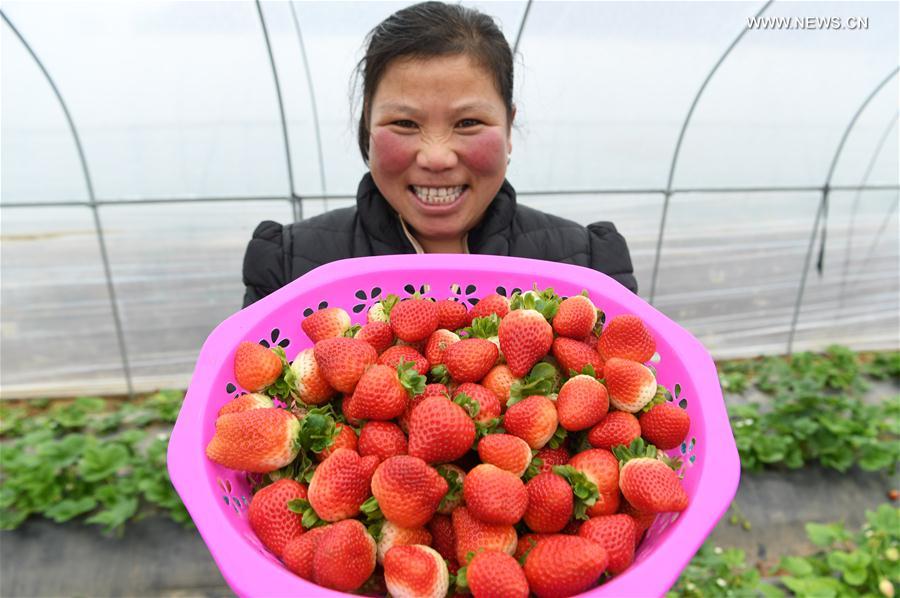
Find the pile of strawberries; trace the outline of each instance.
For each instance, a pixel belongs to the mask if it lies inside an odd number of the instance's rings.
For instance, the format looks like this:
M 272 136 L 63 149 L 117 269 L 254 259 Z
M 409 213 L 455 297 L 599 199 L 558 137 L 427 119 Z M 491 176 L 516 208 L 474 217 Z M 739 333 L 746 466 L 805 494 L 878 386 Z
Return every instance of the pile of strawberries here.
M 460 301 L 390 296 L 367 311 L 367 324 L 354 326 L 343 308 L 325 308 L 305 318 L 301 327 L 314 344 L 288 363 L 283 350 L 245 341 L 237 347 L 234 364 L 235 380 L 248 391 L 221 408 L 206 456 L 224 467 L 257 474 L 248 521 L 261 542 L 295 574 L 327 588 L 376 595 L 435 597 L 468 592 L 475 596 L 570 597 L 627 570 L 643 535 L 658 513 L 683 511 L 689 502 L 677 473 L 680 463 L 659 452 L 681 446 L 690 428 L 689 416 L 657 382 L 650 361 L 656 350 L 653 337 L 637 315 L 619 315 L 608 322 L 585 293 L 567 298 L 536 289 L 507 298 L 495 293 L 482 298 L 470 311 Z

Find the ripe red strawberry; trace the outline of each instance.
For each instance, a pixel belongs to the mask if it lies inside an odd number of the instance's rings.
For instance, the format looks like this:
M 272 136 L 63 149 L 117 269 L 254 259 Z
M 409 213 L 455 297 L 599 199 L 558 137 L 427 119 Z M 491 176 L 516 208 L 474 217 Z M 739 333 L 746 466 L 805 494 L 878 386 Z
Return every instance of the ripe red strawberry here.
M 611 358 L 605 364 L 604 369 L 605 383 L 608 391 L 610 404 L 619 410 L 634 413 L 638 412 L 652 400 L 656 394 L 658 387 L 655 377 L 651 370 L 642 364 L 634 361 L 617 358 Z
M 524 563 L 524 560 L 530 552 L 542 539 L 551 537 L 555 534 L 528 533 L 519 537 L 513 557 L 520 563 Z
M 361 427 L 364 422 L 359 416 L 356 410 L 356 405 L 352 400 L 352 395 L 343 395 L 341 405 L 342 414 L 348 424 L 357 427 Z
M 377 364 L 386 365 L 395 368 L 407 362 L 414 362 L 416 371 L 421 375 L 425 375 L 429 372 L 430 366 L 429 362 L 419 351 L 412 347 L 407 345 L 396 345 L 384 351 L 377 359 Z
M 479 382 L 495 364 L 498 356 L 498 348 L 489 340 L 478 338 L 467 338 L 451 344 L 444 354 L 444 364 L 451 377 L 458 382 Z
M 394 306 L 390 313 L 390 324 L 396 337 L 407 342 L 415 342 L 427 339 L 438 327 L 438 309 L 436 303 L 428 299 L 412 298 L 401 301 Z
M 268 473 L 281 468 L 292 462 L 297 455 L 300 447 L 298 440 L 300 423 L 295 416 L 286 410 L 278 408 L 263 408 L 223 415 L 217 419 L 215 433 L 206 449 L 206 455 L 212 461 L 230 469 L 255 473 Z
M 260 392 L 275 382 L 281 375 L 283 371 L 283 365 L 279 356 L 272 350 L 256 343 L 248 341 L 244 341 L 239 344 L 236 350 L 234 358 L 234 375 L 237 383 L 248 391 L 253 392 Z
M 335 396 L 336 390 L 332 388 L 324 377 L 316 361 L 313 348 L 308 348 L 301 351 L 295 358 L 291 364 L 291 369 L 295 377 L 295 398 L 308 405 L 319 405 L 325 403 Z
M 598 346 L 599 342 L 599 335 L 592 333 L 580 340 L 584 343 L 588 345 L 592 350 L 599 352 Z M 603 360 L 602 355 L 599 359 Z
M 489 524 L 481 522 L 470 514 L 466 507 L 459 507 L 453 511 L 451 516 L 456 539 L 456 553 L 458 564 L 463 565 L 468 563 L 467 555 L 471 553 L 475 554 L 481 550 L 501 552 L 512 555 L 517 545 L 517 536 L 515 528 L 511 525 Z
M 381 461 L 397 455 L 405 455 L 407 451 L 407 438 L 400 428 L 395 424 L 387 422 L 375 421 L 369 421 L 362 426 L 358 442 L 358 451 L 361 456 L 375 455 Z
M 361 457 L 354 451 L 343 448 L 338 448 L 316 468 L 308 489 L 308 501 L 320 519 L 331 522 L 354 517 L 360 512 L 360 507 L 370 495 L 370 483 L 379 459 L 373 456 Z
M 436 471 L 419 458 L 406 455 L 387 458 L 376 470 L 371 483 L 372 492 L 378 503 L 385 519 L 403 528 L 419 528 L 431 519 L 448 489 L 447 481 Z
M 419 544 L 429 546 L 432 544 L 432 535 L 428 530 L 422 527 L 414 528 L 402 528 L 389 521 L 384 521 L 381 528 L 381 533 L 377 543 L 377 563 L 383 564 L 385 555 L 389 550 L 395 546 L 406 546 Z
M 558 422 L 558 417 L 555 404 L 545 396 L 533 395 L 509 407 L 504 415 L 503 426 L 508 433 L 525 440 L 532 449 L 540 449 L 552 438 L 556 431 Z
M 635 521 L 630 516 L 623 514 L 614 514 L 603 516 L 595 517 L 582 524 L 578 532 L 579 536 L 598 543 L 605 548 L 609 558 L 607 570 L 613 574 L 619 574 L 630 566 L 633 561 L 636 542 L 636 535 L 637 527 Z
M 613 318 L 606 323 L 598 343 L 598 349 L 601 356 L 606 360 L 613 358 L 623 358 L 643 363 L 651 359 L 656 351 L 655 340 L 642 321 L 637 315 L 625 314 Z
M 314 344 L 324 339 L 340 337 L 350 328 L 351 322 L 349 314 L 341 308 L 337 307 L 331 307 L 319 310 L 307 317 L 301 323 L 301 327 Z
M 438 314 L 438 327 L 453 331 L 463 328 L 470 322 L 466 306 L 462 303 L 449 299 L 445 299 L 437 302 Z
M 374 539 L 367 532 L 362 523 L 354 519 L 348 519 L 333 524 L 321 538 L 316 549 L 313 561 L 314 580 L 317 584 L 331 589 L 348 592 L 356 590 L 365 583 L 374 571 L 376 563 L 376 545 Z
M 511 311 L 502 319 L 498 332 L 501 350 L 514 376 L 522 377 L 528 374 L 533 366 L 549 352 L 553 342 L 553 330 L 551 326 L 540 312 L 530 309 L 520 309 Z
M 449 330 L 441 328 L 435 331 L 428 339 L 425 349 L 425 357 L 431 366 L 442 364 L 444 359 L 444 354 L 449 347 L 454 343 L 459 342 L 460 338 L 457 334 Z
M 639 511 L 632 506 L 628 501 L 623 499 L 620 506 L 619 512 L 629 516 L 636 522 L 636 540 L 635 545 L 638 545 L 643 534 L 652 526 L 656 519 L 657 513 L 650 513 Z
M 567 464 L 571 456 L 567 449 L 563 445 L 557 448 L 545 447 L 539 450 L 534 456 L 532 463 L 534 467 L 529 466 L 529 475 L 532 477 L 540 473 L 545 473 L 552 472 L 554 466 Z
M 622 444 L 629 445 L 632 441 L 641 436 L 641 427 L 637 417 L 631 413 L 623 411 L 610 411 L 597 425 L 592 428 L 588 434 L 588 441 L 593 447 L 598 448 L 610 449 L 614 446 Z
M 657 458 L 656 446 L 650 445 L 645 446 L 641 438 L 628 447 L 615 447 L 614 452 L 621 465 L 619 484 L 624 498 L 637 510 L 648 513 L 679 512 L 688 507 L 688 497 L 674 469 L 665 462 Z
M 444 463 L 454 461 L 466 453 L 472 446 L 476 433 L 475 424 L 463 408 L 447 399 L 440 397 L 428 397 L 415 407 L 410 417 L 408 454 L 422 459 L 429 463 Z
M 448 463 L 437 465 L 436 470 L 447 482 L 448 486 L 448 490 L 442 499 L 438 508 L 437 513 L 448 515 L 457 507 L 461 505 L 463 501 L 463 489 L 467 473 L 461 467 Z
M 294 499 L 305 499 L 307 495 L 307 486 L 290 479 L 281 479 L 259 490 L 252 498 L 248 511 L 248 519 L 250 527 L 265 547 L 278 557 L 282 556 L 285 548 L 290 541 L 302 534 L 301 516 L 287 508 L 287 502 Z
M 510 395 L 510 389 L 514 382 L 520 380 L 514 376 L 506 364 L 500 364 L 493 367 L 485 376 L 480 383 L 493 392 L 500 402 L 501 406 L 505 407 Z
M 559 532 L 566 526 L 573 515 L 574 509 L 574 497 L 572 488 L 564 478 L 554 473 L 542 473 L 531 479 L 527 485 L 528 500 L 527 509 L 524 515 L 525 522 L 532 531 L 542 533 L 552 533 Z
M 396 546 L 386 553 L 384 561 L 384 572 L 386 585 L 390 595 L 399 598 L 407 597 L 426 598 L 444 598 L 449 588 L 449 577 L 447 567 L 440 554 L 431 547 L 420 545 Z
M 532 460 L 532 454 L 531 449 L 527 443 L 519 437 L 508 434 L 489 434 L 481 439 L 478 444 L 477 450 L 482 463 L 488 463 L 512 473 L 517 477 L 521 477 L 528 468 Z
M 470 310 L 468 322 L 470 324 L 476 318 L 487 317 L 494 313 L 501 319 L 509 313 L 510 309 L 507 298 L 495 293 L 482 297 L 474 307 Z
M 575 339 L 583 339 L 591 333 L 597 321 L 597 309 L 589 298 L 583 295 L 576 295 L 563 300 L 560 304 L 552 323 L 554 331 L 560 336 Z
M 287 568 L 301 578 L 313 581 L 314 573 L 313 568 L 314 558 L 320 539 L 329 531 L 330 525 L 311 529 L 290 541 L 286 546 L 283 553 L 283 560 Z
M 690 418 L 687 411 L 672 403 L 667 402 L 655 405 L 640 415 L 639 420 L 641 435 L 648 442 L 663 450 L 669 450 L 677 447 L 686 439 L 690 426 Z
M 395 340 L 393 332 L 390 326 L 387 322 L 370 322 L 362 326 L 356 334 L 354 338 L 367 342 L 372 345 L 379 355 L 392 346 Z
M 248 393 L 231 400 L 224 405 L 217 413 L 217 417 L 230 413 L 246 411 L 253 409 L 268 408 L 274 407 L 272 399 L 267 395 L 256 393 Z
M 404 432 L 408 434 L 409 428 L 409 422 L 413 408 L 423 401 L 426 398 L 432 396 L 447 398 L 449 399 L 449 391 L 444 384 L 436 383 L 431 384 L 427 384 L 423 393 L 415 396 L 409 402 L 406 410 L 398 419 L 398 423 Z
M 594 505 L 589 507 L 587 511 L 588 516 L 606 515 L 616 513 L 620 504 L 619 475 L 618 459 L 609 451 L 604 449 L 589 449 L 578 454 L 571 458 L 568 465 L 584 474 L 590 482 L 596 485 L 599 493 L 599 497 Z
M 396 368 L 378 364 L 370 366 L 361 376 L 351 399 L 354 404 L 352 410 L 360 419 L 385 421 L 393 419 L 401 415 L 405 410 L 410 397 L 424 391 L 425 377 L 419 374 L 409 362 Z
M 339 448 L 344 448 L 356 451 L 358 442 L 356 434 L 350 426 L 342 423 L 335 423 L 336 434 L 332 445 L 327 447 L 319 453 L 315 453 L 317 461 L 323 461 Z
M 585 375 L 577 375 L 565 382 L 559 392 L 556 405 L 560 425 L 567 430 L 572 431 L 584 430 L 597 424 L 608 412 L 609 402 L 606 388 L 593 377 Z
M 593 586 L 605 570 L 608 562 L 608 555 L 601 545 L 586 539 L 569 535 L 555 535 L 539 541 L 529 554 L 524 565 L 524 571 L 532 592 L 540 598 L 561 598 L 575 595 Z
M 572 371 L 580 374 L 586 366 L 590 365 L 598 377 L 603 373 L 603 362 L 598 353 L 588 345 L 578 340 L 558 336 L 554 341 L 551 350 L 553 355 L 558 361 L 563 372 L 567 375 Z
M 445 560 L 449 561 L 451 571 L 454 572 L 454 565 L 458 568 L 456 549 L 456 538 L 451 517 L 446 514 L 436 514 L 426 526 L 431 535 L 432 539 L 431 544 Z
M 479 409 L 474 419 L 477 423 L 488 423 L 495 418 L 499 418 L 501 414 L 501 407 L 499 401 L 493 393 L 483 386 L 479 384 L 466 382 L 458 386 L 452 394 L 452 398 L 456 399 L 459 395 L 464 394 L 478 403 Z
M 521 479 L 512 473 L 489 464 L 481 464 L 470 470 L 466 476 L 463 493 L 465 502 L 470 515 L 482 522 L 492 524 L 505 524 L 512 525 L 518 522 L 524 514 L 528 505 L 528 493 Z
M 529 587 L 524 572 L 515 559 L 507 554 L 498 552 L 479 552 L 471 561 L 467 567 L 465 576 L 466 584 L 474 597 L 505 598 L 529 598 Z
M 314 355 L 322 375 L 331 387 L 343 393 L 352 393 L 358 381 L 367 367 L 375 363 L 377 356 L 373 347 L 368 343 L 357 339 L 340 337 L 322 340 L 314 346 Z

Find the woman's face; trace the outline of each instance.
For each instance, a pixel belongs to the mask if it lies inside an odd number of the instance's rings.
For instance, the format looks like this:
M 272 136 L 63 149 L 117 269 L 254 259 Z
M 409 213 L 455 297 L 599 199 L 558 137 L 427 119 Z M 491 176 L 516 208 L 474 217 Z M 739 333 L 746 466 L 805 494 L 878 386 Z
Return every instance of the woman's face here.
M 400 59 L 389 65 L 374 94 L 370 114 L 369 167 L 376 185 L 390 204 L 414 230 L 416 236 L 425 247 L 459 240 L 476 225 L 503 183 L 511 144 L 505 105 L 488 73 L 463 54 L 422 60 Z

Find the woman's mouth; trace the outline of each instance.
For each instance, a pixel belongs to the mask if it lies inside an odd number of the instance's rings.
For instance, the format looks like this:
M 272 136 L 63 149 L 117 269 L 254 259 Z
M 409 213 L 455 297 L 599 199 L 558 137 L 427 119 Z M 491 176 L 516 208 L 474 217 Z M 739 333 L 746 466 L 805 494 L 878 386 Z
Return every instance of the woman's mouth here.
M 464 193 L 468 186 L 464 185 L 449 187 L 428 187 L 409 185 L 409 189 L 421 203 L 430 206 L 446 206 L 455 203 Z

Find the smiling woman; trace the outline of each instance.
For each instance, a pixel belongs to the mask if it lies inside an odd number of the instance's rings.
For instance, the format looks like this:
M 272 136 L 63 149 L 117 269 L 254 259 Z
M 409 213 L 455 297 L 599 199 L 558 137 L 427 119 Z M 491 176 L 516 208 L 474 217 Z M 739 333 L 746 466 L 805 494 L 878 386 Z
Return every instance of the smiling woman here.
M 637 289 L 627 245 L 610 221 L 585 226 L 517 204 L 515 191 L 505 177 L 512 150 L 511 131 L 516 112 L 513 102 L 513 56 L 506 39 L 491 17 L 470 8 L 439 2 L 421 2 L 394 13 L 369 33 L 366 52 L 357 69 L 362 74 L 363 93 L 358 140 L 362 157 L 369 169 L 358 186 L 356 207 L 341 209 L 285 226 L 267 220 L 257 227 L 244 258 L 245 307 L 322 264 L 344 258 L 409 253 L 473 253 L 527 257 L 587 266 L 609 275 L 633 291 Z

